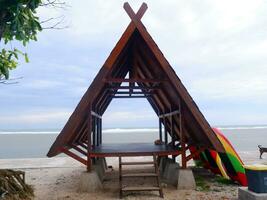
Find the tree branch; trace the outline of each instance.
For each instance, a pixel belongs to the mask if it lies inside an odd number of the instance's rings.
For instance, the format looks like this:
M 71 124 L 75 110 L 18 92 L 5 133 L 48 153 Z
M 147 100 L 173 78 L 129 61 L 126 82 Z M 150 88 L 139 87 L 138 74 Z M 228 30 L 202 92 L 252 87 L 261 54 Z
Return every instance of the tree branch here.
M 4 31 L 5 26 L 4 19 L 6 15 L 6 12 L 5 11 L 1 11 L 0 18 L 0 41 L 1 43 L 1 39 Z
M 13 84 L 18 84 L 19 83 L 18 79 L 19 80 L 23 79 L 23 77 L 13 78 L 6 80 L 8 79 L 4 79 L 0 77 L 0 84 L 10 85 Z
M 65 9 L 67 6 L 68 5 L 64 2 L 58 1 L 60 0 L 56 0 L 50 1 L 52 0 L 47 0 L 47 2 L 45 3 L 40 4 L 40 6 L 52 7 L 54 8 Z
M 54 24 L 50 26 L 46 27 L 42 27 L 42 29 L 54 29 L 59 30 L 63 29 L 68 28 L 68 26 L 64 26 L 60 27 L 59 25 L 61 25 L 64 21 L 65 17 L 63 16 L 61 16 L 57 18 L 51 18 L 43 21 L 40 23 L 43 23 L 54 20 L 55 19 L 62 18 Z

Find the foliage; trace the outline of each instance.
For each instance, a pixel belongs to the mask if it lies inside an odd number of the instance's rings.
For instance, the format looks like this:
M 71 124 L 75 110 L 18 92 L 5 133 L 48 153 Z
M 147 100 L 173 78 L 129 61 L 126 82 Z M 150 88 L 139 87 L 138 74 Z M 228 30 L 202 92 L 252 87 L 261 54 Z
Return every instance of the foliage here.
M 25 172 L 21 171 L 16 171 L 8 169 L 0 169 L 0 199 L 13 200 L 17 200 L 21 199 L 25 200 L 32 199 L 34 195 L 34 191 L 32 186 L 25 183 Z
M 13 49 L 15 50 L 8 50 L 8 51 L 4 49 L 0 52 L 0 76 L 2 75 L 6 79 L 10 78 L 9 77 L 9 70 L 15 69 L 18 63 L 15 61 L 19 58 L 18 57 L 19 54 L 24 56 L 26 62 L 30 62 L 29 61 L 28 57 L 26 53 L 22 53 L 22 52 L 15 48 Z
M 208 191 L 210 190 L 210 186 L 206 180 L 205 182 L 205 180 L 202 176 L 196 175 L 195 176 L 196 186 L 197 186 L 196 190 L 199 191 Z
M 36 15 L 36 9 L 42 4 L 41 0 L 0 0 L 0 40 L 3 39 L 5 45 L 6 44 L 14 40 L 20 41 L 25 47 L 31 40 L 37 41 L 37 33 L 42 30 L 42 28 L 39 19 Z M 19 55 L 22 55 L 25 59 L 26 62 L 28 62 L 28 58 L 26 53 L 22 53 L 22 52 L 15 48 L 11 48 L 7 50 L 3 48 L 0 52 L 0 79 L 2 78 L 9 79 L 9 71 L 17 67 Z
M 215 181 L 221 184 L 227 185 L 231 185 L 236 184 L 232 181 L 234 180 L 224 178 L 224 177 L 219 176 L 215 178 Z

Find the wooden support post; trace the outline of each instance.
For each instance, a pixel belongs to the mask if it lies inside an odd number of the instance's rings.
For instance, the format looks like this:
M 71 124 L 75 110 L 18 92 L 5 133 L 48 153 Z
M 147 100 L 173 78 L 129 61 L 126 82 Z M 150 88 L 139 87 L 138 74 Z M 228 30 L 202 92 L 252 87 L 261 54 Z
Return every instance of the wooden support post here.
M 159 118 L 159 138 L 161 142 L 162 140 L 162 127 L 161 118 Z
M 97 132 L 96 137 L 96 145 L 99 146 L 100 142 L 100 131 L 99 127 L 100 129 L 99 122 L 99 118 L 96 118 L 96 134 Z
M 171 130 L 171 144 L 173 148 L 175 147 L 174 134 L 174 120 L 173 115 L 170 115 Z M 173 155 L 172 158 L 173 161 L 175 162 L 176 157 Z
M 182 160 L 182 169 L 184 169 L 188 166 L 186 166 L 187 162 L 186 158 L 186 154 L 185 139 L 183 131 L 183 125 L 182 110 L 181 103 L 179 99 L 179 104 L 180 116 L 179 114 L 180 118 L 179 116 L 180 132 L 180 138 L 181 146 L 182 154 L 181 153 Z
M 101 118 L 99 123 L 100 129 L 100 146 L 102 143 L 102 120 Z
M 93 134 L 92 139 L 92 144 L 94 148 L 96 146 L 95 142 L 96 144 L 95 140 L 96 141 L 95 139 L 96 131 L 95 132 L 96 128 L 95 125 L 96 117 L 93 116 L 92 119 L 92 130 Z
M 171 129 L 171 143 L 174 148 L 174 122 L 172 114 L 170 117 Z
M 164 130 L 165 142 L 166 146 L 168 143 L 168 138 L 167 129 L 167 125 L 166 118 L 164 118 Z
M 88 120 L 87 124 L 88 128 L 88 138 L 87 153 L 87 171 L 90 172 L 92 168 L 92 163 L 90 155 L 92 146 L 91 144 L 91 140 L 92 124 L 92 116 L 90 112 L 88 115 Z

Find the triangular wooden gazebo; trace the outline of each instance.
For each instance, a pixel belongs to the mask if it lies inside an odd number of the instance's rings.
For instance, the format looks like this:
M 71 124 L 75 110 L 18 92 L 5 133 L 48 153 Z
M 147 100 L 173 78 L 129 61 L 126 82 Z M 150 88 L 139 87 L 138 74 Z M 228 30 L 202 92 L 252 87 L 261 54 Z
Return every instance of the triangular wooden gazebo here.
M 141 21 L 141 19 L 147 9 L 147 5 L 143 3 L 136 15 L 127 2 L 125 3 L 124 8 L 131 19 L 130 23 L 97 75 L 84 95 L 56 140 L 48 153 L 48 157 L 53 157 L 60 153 L 64 153 L 79 161 L 87 166 L 89 172 L 91 169 L 91 162 L 92 158 L 99 157 L 132 155 L 147 155 L 151 153 L 164 156 L 169 155 L 177 156 L 181 154 L 182 158 L 182 167 L 186 169 L 186 162 L 191 159 L 194 155 L 185 155 L 190 145 L 194 145 L 200 151 L 204 149 L 214 149 L 219 152 L 224 152 L 223 148 L 209 124 L 204 117 L 180 80 L 150 35 Z M 109 105 L 113 98 L 146 98 L 152 107 L 159 119 L 159 138 L 164 144 L 157 146 L 153 144 L 149 146 L 140 145 L 140 148 L 131 149 L 131 145 L 110 147 L 106 148 L 105 144 L 102 144 L 102 116 Z M 168 142 L 168 134 L 172 140 Z M 87 160 L 82 156 L 80 154 L 87 156 Z

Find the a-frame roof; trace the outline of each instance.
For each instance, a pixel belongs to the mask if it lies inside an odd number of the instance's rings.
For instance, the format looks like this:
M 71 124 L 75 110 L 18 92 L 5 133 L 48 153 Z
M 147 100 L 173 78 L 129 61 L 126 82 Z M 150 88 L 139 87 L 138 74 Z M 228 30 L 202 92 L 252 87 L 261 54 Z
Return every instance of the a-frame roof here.
M 133 86 L 129 90 L 133 91 L 135 87 L 142 93 L 149 102 L 157 115 L 161 116 L 165 113 L 177 110 L 181 113 L 182 117 L 183 130 L 186 142 L 197 146 L 214 149 L 220 152 L 224 152 L 224 148 L 218 139 L 207 121 L 186 89 L 150 35 L 141 21 L 141 19 L 147 9 L 147 5 L 143 3 L 136 15 L 127 2 L 124 7 L 131 20 L 129 25 L 112 51 L 97 75 L 84 95 L 61 132 L 47 154 L 50 158 L 62 152 L 62 148 L 71 148 L 80 143 L 86 143 L 88 136 L 88 116 L 93 112 L 101 117 L 112 100 L 117 97 L 116 94 L 122 88 L 121 84 L 125 79 L 127 74 L 129 77 L 129 85 Z M 175 134 L 178 141 L 181 121 L 180 117 L 174 117 L 171 122 L 167 116 L 163 122 L 167 130 L 170 130 L 170 125 L 173 124 Z

